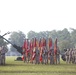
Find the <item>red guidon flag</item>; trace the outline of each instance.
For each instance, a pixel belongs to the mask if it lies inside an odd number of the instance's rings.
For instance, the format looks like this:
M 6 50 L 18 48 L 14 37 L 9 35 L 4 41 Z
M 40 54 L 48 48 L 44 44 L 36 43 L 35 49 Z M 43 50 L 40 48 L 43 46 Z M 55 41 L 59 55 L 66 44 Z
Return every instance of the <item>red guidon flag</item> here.
M 35 49 L 37 46 L 37 42 L 36 38 L 34 38 L 33 45 L 34 48 L 33 49 L 32 60 L 32 62 L 35 58 Z
M 43 38 L 40 43 L 41 43 L 40 55 L 40 62 L 42 62 L 42 58 L 43 48 L 46 47 L 46 42 L 45 38 Z
M 26 52 L 25 53 L 26 49 L 26 40 L 25 40 L 22 47 L 23 49 L 23 53 L 22 60 L 24 60 L 24 56 Z
M 52 46 L 52 40 L 53 39 L 49 38 L 48 44 L 49 50 Z
M 57 63 L 57 37 L 54 44 L 54 63 L 58 64 Z
M 46 41 L 44 37 L 42 40 L 42 46 L 45 47 L 46 45 Z
M 26 39 L 23 44 L 23 49 L 27 48 L 26 47 Z
M 36 47 L 37 46 L 36 39 L 35 37 L 34 39 L 34 47 Z
M 57 37 L 54 44 L 54 53 L 56 56 L 57 52 Z

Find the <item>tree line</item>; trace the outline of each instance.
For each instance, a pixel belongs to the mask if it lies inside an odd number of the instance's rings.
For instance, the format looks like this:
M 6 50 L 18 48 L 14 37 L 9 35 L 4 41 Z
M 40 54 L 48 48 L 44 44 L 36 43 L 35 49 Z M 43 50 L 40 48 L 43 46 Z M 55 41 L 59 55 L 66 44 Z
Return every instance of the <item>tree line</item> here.
M 71 28 L 69 32 L 69 30 L 65 28 L 66 29 L 55 31 L 57 30 L 47 31 L 39 32 L 39 33 L 32 31 L 28 32 L 28 39 L 30 39 L 36 37 L 38 39 L 44 37 L 47 39 L 50 37 L 51 37 L 53 42 L 54 42 L 57 37 L 58 41 L 58 45 L 61 51 L 63 51 L 65 47 L 66 48 L 72 48 L 76 47 L 76 37 L 75 39 L 76 35 L 76 29 Z
M 57 37 L 58 41 L 58 44 L 59 48 L 63 53 L 64 48 L 72 48 L 76 47 L 76 29 L 71 28 L 70 31 L 66 28 L 62 29 L 64 30 L 57 30 L 59 31 L 54 30 L 50 31 L 42 31 L 40 32 L 30 31 L 27 33 L 27 37 L 30 41 L 32 38 L 36 38 L 39 39 L 44 37 L 46 40 L 51 37 L 53 42 L 54 42 Z M 19 45 L 17 46 L 22 46 L 25 39 L 26 39 L 26 35 L 21 31 L 15 32 L 16 31 L 12 32 L 8 40 L 14 44 Z M 3 45 L 4 42 L 4 45 L 7 44 L 5 45 L 9 44 L 4 41 L 2 40 L 4 39 L 0 39 L 0 45 Z M 11 51 L 15 51 L 16 53 L 16 49 L 14 49 L 11 45 L 10 49 Z

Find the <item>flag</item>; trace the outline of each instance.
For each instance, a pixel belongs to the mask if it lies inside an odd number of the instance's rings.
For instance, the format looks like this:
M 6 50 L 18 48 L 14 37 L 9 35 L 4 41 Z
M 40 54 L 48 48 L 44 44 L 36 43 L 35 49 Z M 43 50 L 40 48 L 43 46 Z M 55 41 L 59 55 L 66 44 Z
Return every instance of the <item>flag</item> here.
M 46 45 L 46 41 L 44 37 L 42 40 L 42 46 L 45 47 Z
M 32 57 L 31 61 L 32 63 L 35 58 L 35 49 L 37 46 L 37 41 L 35 37 L 33 40 L 33 46 Z
M 57 52 L 57 37 L 54 44 L 54 53 L 56 56 Z
M 35 37 L 34 39 L 34 47 L 36 47 L 37 46 L 36 39 Z
M 26 40 L 26 57 L 27 57 L 29 52 L 30 52 L 29 44 L 29 40 L 27 38 Z
M 25 40 L 22 47 L 23 47 L 24 50 L 26 47 L 26 40 Z
M 34 49 L 33 48 L 33 41 L 30 41 L 30 50 Z
M 22 61 L 23 59 L 24 61 L 25 56 L 24 58 L 26 51 L 26 38 L 25 40 L 22 47 L 23 51 Z
M 42 46 L 41 42 L 41 39 L 40 37 L 39 44 L 39 49 L 40 51 Z
M 33 42 L 34 41 L 30 40 L 30 61 L 31 63 L 33 52 Z
M 26 49 L 26 51 L 29 47 L 29 42 L 27 38 L 26 40 L 26 47 L 25 45 Z
M 52 46 L 52 39 L 50 37 L 48 43 L 48 48 L 50 49 Z
M 40 55 L 40 62 L 42 62 L 42 58 L 43 48 L 46 47 L 46 42 L 45 38 L 43 38 L 40 43 L 41 43 Z
M 58 64 L 57 63 L 57 37 L 54 44 L 54 63 Z

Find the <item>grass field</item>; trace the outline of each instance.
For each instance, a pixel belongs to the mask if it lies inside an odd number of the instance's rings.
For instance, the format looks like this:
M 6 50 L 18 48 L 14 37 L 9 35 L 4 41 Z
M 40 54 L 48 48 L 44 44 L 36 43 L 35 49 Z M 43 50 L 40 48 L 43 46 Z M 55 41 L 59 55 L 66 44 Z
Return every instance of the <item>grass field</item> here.
M 76 64 L 67 64 L 63 61 L 61 59 L 61 64 L 59 65 L 49 65 L 51 64 L 46 65 L 42 64 L 44 65 L 41 64 L 37 65 L 39 64 L 34 65 L 36 64 L 24 63 L 22 62 L 24 61 L 13 61 L 18 57 L 14 57 L 10 56 L 11 57 L 6 57 L 6 65 L 4 66 L 0 66 L 0 75 L 76 75 Z

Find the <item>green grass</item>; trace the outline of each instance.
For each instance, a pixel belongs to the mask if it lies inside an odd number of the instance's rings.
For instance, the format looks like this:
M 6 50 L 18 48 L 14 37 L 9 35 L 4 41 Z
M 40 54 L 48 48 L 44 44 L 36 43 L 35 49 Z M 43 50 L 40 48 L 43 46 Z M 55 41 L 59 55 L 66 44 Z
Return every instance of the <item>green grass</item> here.
M 65 75 L 63 74 L 68 75 L 76 75 L 76 64 L 67 64 L 63 61 L 61 59 L 61 64 L 59 65 L 49 65 L 51 64 L 46 65 L 42 64 L 44 65 L 41 64 L 37 65 L 39 64 L 34 65 L 36 64 L 27 63 L 23 63 L 23 61 L 13 61 L 17 58 L 15 57 L 6 57 L 6 65 L 4 66 L 0 66 L 0 75 Z

